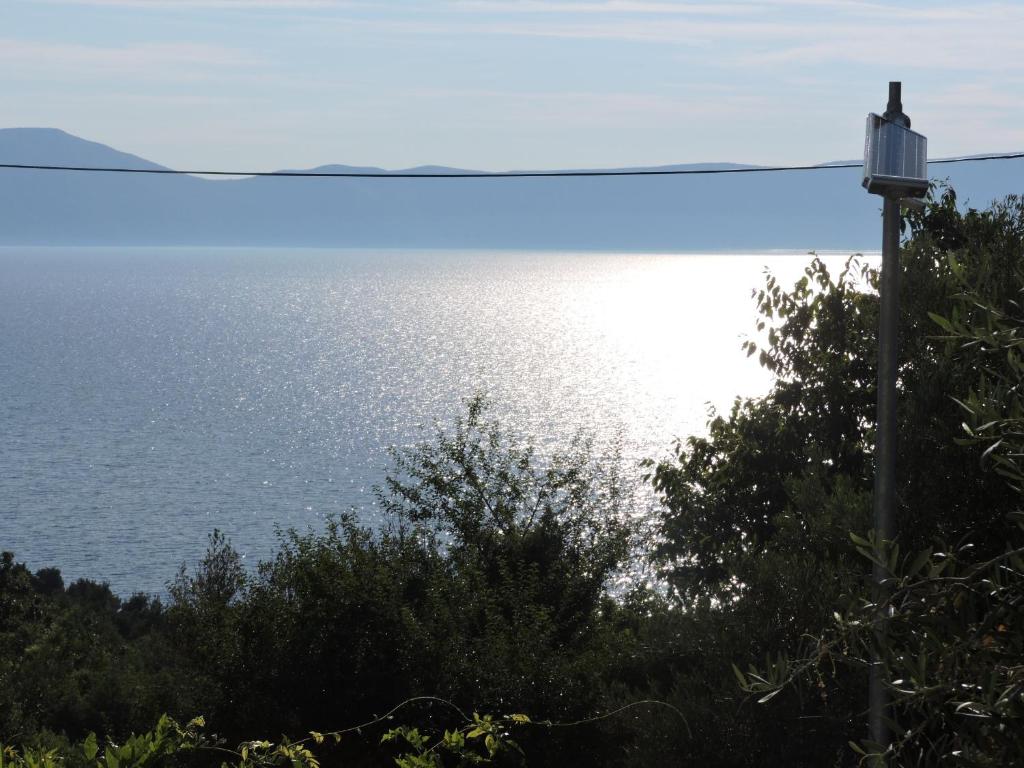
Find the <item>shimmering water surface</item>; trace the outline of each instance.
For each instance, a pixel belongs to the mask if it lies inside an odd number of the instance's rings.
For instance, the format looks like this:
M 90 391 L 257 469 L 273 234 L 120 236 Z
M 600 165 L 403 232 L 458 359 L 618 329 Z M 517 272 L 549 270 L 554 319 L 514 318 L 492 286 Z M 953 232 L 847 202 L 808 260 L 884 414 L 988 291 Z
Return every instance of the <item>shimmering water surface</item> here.
M 764 266 L 795 280 L 809 259 L 803 254 L 684 255 L 220 249 L 0 249 L 0 549 L 12 550 L 32 567 L 59 566 L 67 576 L 108 580 L 117 592 L 162 591 L 180 563 L 200 556 L 212 528 L 224 530 L 250 562 L 274 553 L 276 527 L 317 527 L 324 515 L 355 507 L 372 522 L 372 487 L 382 480 L 389 447 L 424 438 L 434 420 L 451 423 L 468 395 L 487 392 L 496 418 L 532 437 L 542 452 L 558 450 L 581 428 L 592 435 L 599 454 L 620 439 L 629 476 L 639 478 L 638 459 L 666 455 L 674 438 L 703 430 L 708 402 L 727 408 L 735 395 L 763 392 L 769 378 L 739 350 L 742 337 L 754 328 L 753 287 L 760 285 Z

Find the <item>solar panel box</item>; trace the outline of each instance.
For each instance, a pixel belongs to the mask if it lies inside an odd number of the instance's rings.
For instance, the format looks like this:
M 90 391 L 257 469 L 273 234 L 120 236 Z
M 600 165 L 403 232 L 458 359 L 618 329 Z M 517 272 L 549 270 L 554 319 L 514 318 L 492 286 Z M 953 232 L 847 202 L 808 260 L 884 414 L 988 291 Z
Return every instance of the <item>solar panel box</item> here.
M 928 189 L 927 164 L 927 138 L 898 123 L 873 113 L 867 116 L 864 156 L 864 174 L 862 185 L 871 193 L 894 197 L 923 197 Z

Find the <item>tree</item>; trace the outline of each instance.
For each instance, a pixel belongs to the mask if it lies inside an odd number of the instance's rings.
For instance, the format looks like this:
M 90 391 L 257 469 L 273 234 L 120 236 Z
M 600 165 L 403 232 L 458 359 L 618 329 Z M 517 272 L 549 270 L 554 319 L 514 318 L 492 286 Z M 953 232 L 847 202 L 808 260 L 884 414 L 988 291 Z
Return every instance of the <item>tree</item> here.
M 65 587 L 60 571 L 48 567 L 33 574 L 9 552 L 0 556 L 0 733 L 9 736 L 61 731 L 75 738 L 93 729 L 118 736 L 149 723 L 163 710 L 174 706 L 187 682 L 174 674 L 181 654 L 163 637 L 163 617 L 160 602 L 138 595 L 123 603 L 106 585 L 80 579 Z
M 855 260 L 835 279 L 817 260 L 802 280 L 786 293 L 771 276 L 758 298 L 765 344 L 749 343 L 748 351 L 777 376 L 772 391 L 764 398 L 738 402 L 729 415 L 709 424 L 709 435 L 679 445 L 676 461 L 661 463 L 652 474 L 665 505 L 660 554 L 677 598 L 685 604 L 707 604 L 733 621 L 737 631 L 751 636 L 748 659 L 772 659 L 759 665 L 761 675 L 774 682 L 794 670 L 781 650 L 809 662 L 804 680 L 812 685 L 793 709 L 793 692 L 775 699 L 768 718 L 786 728 L 796 717 L 831 717 L 844 726 L 851 739 L 861 736 L 862 669 L 838 664 L 820 630 L 851 601 L 864 603 L 869 564 L 848 541 L 848 531 L 867 531 L 872 476 L 877 296 L 877 272 L 857 267 Z M 1018 507 L 1017 493 L 1006 483 L 995 482 L 978 461 L 982 451 L 976 440 L 963 440 L 964 407 L 955 400 L 972 391 L 992 393 L 992 386 L 977 384 L 986 356 L 951 344 L 934 317 L 955 318 L 964 328 L 986 327 L 987 306 L 1004 313 L 1019 300 L 1024 207 L 1013 197 L 987 211 L 960 210 L 950 190 L 905 221 L 901 288 L 900 422 L 898 514 L 901 551 L 924 551 L 936 539 L 969 543 L 972 563 L 1003 557 L 1008 532 L 1005 516 Z M 747 688 L 771 698 L 781 690 L 746 677 Z M 843 726 L 833 731 L 833 746 L 842 737 Z
M 835 486 L 843 493 L 867 494 L 871 488 L 877 342 L 877 272 L 852 261 L 837 278 L 817 259 L 789 293 L 772 276 L 756 298 L 762 316 L 757 329 L 768 328 L 766 344 L 748 343 L 747 350 L 777 377 L 772 391 L 764 398 L 737 402 L 729 416 L 712 419 L 707 437 L 694 437 L 678 445 L 676 461 L 658 464 L 652 479 L 665 504 L 661 552 L 671 582 L 682 598 L 735 594 L 745 566 L 769 553 L 780 536 L 795 529 L 808 536 L 811 519 L 796 508 L 800 488 L 812 476 L 831 495 Z M 930 313 L 948 314 L 961 287 L 947 255 L 957 254 L 958 269 L 976 276 L 980 288 L 997 304 L 1016 298 L 1007 279 L 1019 256 L 1020 201 L 1011 200 L 986 212 L 958 212 L 954 194 L 949 190 L 922 212 L 908 217 L 910 238 L 904 244 L 901 300 L 900 429 L 900 518 L 904 540 L 926 543 L 935 533 L 955 537 L 996 520 L 1009 500 L 1007 489 L 995 487 L 978 467 L 975 452 L 956 442 L 962 414 L 950 395 L 964 391 L 975 374 L 972 361 L 955 357 L 936 333 Z M 845 528 L 864 529 L 855 517 Z
M 567 452 L 539 465 L 531 446 L 511 442 L 496 422 L 486 420 L 486 403 L 479 397 L 469 401 L 467 418 L 457 422 L 453 436 L 438 431 L 435 441 L 395 455 L 395 466 L 379 496 L 381 506 L 401 527 L 409 523 L 443 553 L 464 576 L 478 580 L 478 586 L 494 592 L 505 615 L 512 615 L 528 596 L 549 613 L 563 643 L 569 641 L 589 622 L 605 593 L 605 587 L 628 552 L 629 536 L 620 484 L 614 470 L 597 466 L 590 458 L 588 446 L 578 440 Z
M 877 612 L 868 600 L 851 605 L 819 643 L 837 662 L 856 665 L 869 656 L 881 659 L 890 690 L 894 740 L 885 757 L 889 764 L 999 766 L 1016 764 L 1024 754 L 1024 514 L 1019 506 L 1024 489 L 1024 391 L 1024 314 L 1019 303 L 1024 291 L 1024 204 L 1012 199 L 978 216 L 1000 236 L 984 248 L 950 250 L 946 259 L 959 288 L 945 314 L 931 313 L 936 336 L 947 343 L 950 354 L 975 375 L 968 388 L 953 398 L 965 419 L 958 445 L 979 453 L 979 466 L 989 469 L 988 483 L 1011 490 L 1017 497 L 1009 506 L 978 510 L 976 520 L 1002 515 L 980 530 L 967 531 L 958 541 L 937 540 L 934 546 L 900 556 L 900 545 L 854 536 L 862 556 L 880 561 L 891 571 L 883 640 L 876 634 Z M 864 742 L 856 749 L 865 755 L 880 755 L 883 745 Z M 1000 264 L 999 255 L 1017 252 L 1013 264 Z M 820 659 L 801 661 L 800 669 L 820 667 Z
M 217 537 L 195 575 L 183 574 L 174 588 L 171 614 L 184 642 L 198 651 L 199 673 L 211 695 L 205 712 L 228 737 L 241 739 L 264 733 L 295 733 L 364 721 L 410 696 L 439 695 L 473 711 L 505 713 L 511 708 L 554 719 L 591 715 L 600 701 L 602 678 L 611 657 L 607 586 L 630 547 L 616 478 L 598 467 L 581 442 L 565 455 L 539 461 L 527 443 L 487 417 L 484 401 L 475 398 L 451 432 L 439 428 L 433 440 L 394 454 L 394 464 L 378 497 L 384 523 L 375 529 L 358 523 L 352 515 L 331 519 L 323 532 L 284 533 L 277 556 L 240 583 L 233 577 L 235 558 L 225 540 Z M 409 725 L 429 727 L 452 713 L 435 704 L 408 718 Z M 545 739 L 542 761 L 558 762 L 567 754 L 556 739 Z M 599 745 L 593 739 L 571 747 L 577 758 L 596 757 Z M 373 752 L 361 754 L 367 761 L 380 757 Z

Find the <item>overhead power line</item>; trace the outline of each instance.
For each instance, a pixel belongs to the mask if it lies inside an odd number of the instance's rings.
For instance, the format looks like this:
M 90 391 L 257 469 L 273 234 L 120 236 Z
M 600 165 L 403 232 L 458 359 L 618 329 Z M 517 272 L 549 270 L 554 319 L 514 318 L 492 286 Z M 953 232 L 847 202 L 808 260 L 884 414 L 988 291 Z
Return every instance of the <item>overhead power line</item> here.
M 331 172 L 303 171 L 235 171 L 213 170 L 178 170 L 162 168 L 133 168 L 0 163 L 0 169 L 164 175 L 259 177 L 413 179 L 508 178 L 655 176 L 708 175 L 802 171 L 818 171 L 864 167 L 861 162 L 817 165 L 761 166 L 734 168 L 705 168 L 634 170 L 524 171 L 496 172 L 371 172 L 353 171 Z M 1024 152 L 1016 153 L 981 155 L 927 161 L 930 165 L 1024 158 Z

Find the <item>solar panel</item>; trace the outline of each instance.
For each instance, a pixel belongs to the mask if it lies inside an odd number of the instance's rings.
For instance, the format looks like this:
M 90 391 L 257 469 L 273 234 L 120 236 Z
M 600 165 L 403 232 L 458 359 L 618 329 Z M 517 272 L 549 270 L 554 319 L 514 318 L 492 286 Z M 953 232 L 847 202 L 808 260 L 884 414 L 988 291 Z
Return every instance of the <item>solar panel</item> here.
M 873 113 L 868 115 L 865 141 L 863 185 L 870 193 L 908 197 L 922 197 L 928 189 L 927 164 L 927 137 Z

